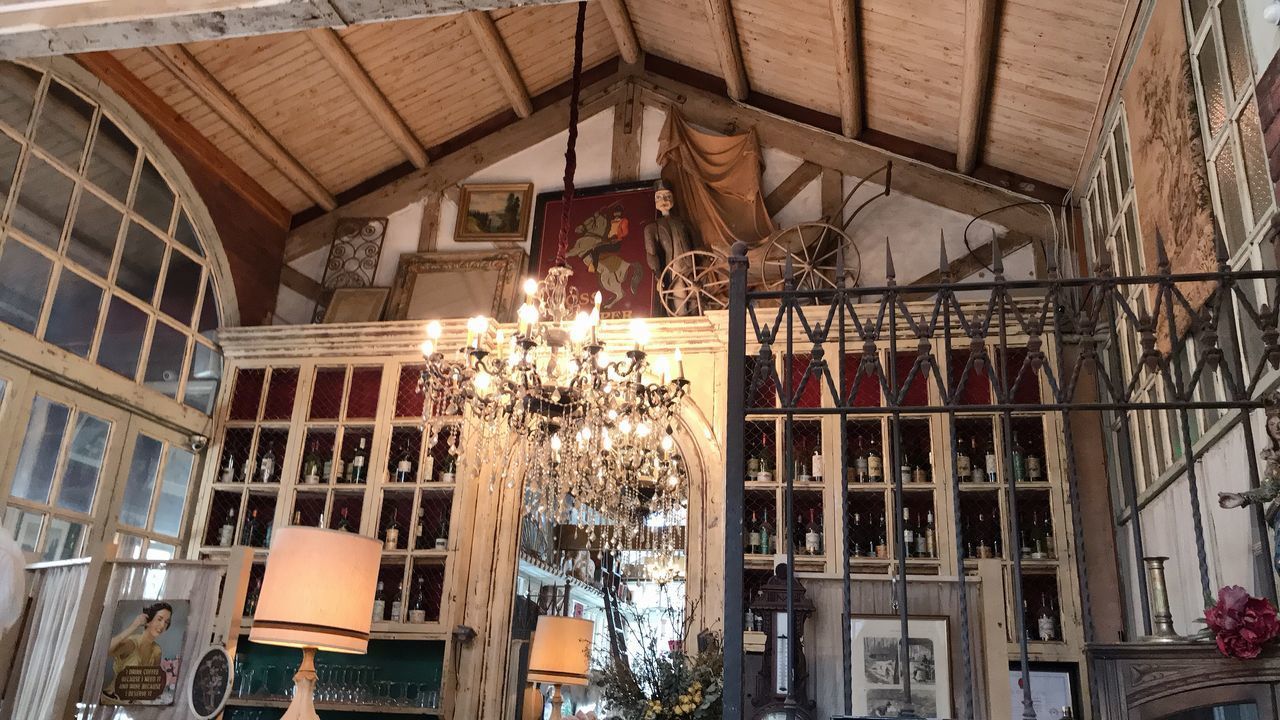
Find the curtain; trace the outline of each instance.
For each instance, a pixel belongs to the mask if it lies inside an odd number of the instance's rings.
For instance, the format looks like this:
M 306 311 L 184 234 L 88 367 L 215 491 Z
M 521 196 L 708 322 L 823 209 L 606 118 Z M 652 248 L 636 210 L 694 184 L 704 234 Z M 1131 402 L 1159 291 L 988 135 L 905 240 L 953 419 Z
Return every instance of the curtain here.
M 681 206 L 679 212 L 696 225 L 702 245 L 727 254 L 735 241 L 742 240 L 754 249 L 773 233 L 775 228 L 766 210 L 760 186 L 762 161 L 758 140 L 754 129 L 740 135 L 724 136 L 707 133 L 690 126 L 675 109 L 668 114 L 659 139 L 658 162 L 663 168 L 662 176 L 672 187 Z
M 28 643 L 14 697 L 14 718 L 52 718 L 58 683 L 73 651 L 71 634 L 66 632 L 82 608 L 88 563 L 38 570 L 32 589 L 36 598 L 31 618 Z
M 123 565 L 115 567 L 106 596 L 106 606 L 98 630 L 84 689 L 83 702 L 79 716 L 83 720 L 176 720 L 189 717 L 187 682 L 199 655 L 210 645 L 213 635 L 223 567 L 187 565 L 163 566 Z M 98 705 L 108 663 L 107 650 L 112 634 L 111 620 L 118 600 L 187 600 L 190 604 L 174 702 L 168 706 L 137 706 L 119 707 Z

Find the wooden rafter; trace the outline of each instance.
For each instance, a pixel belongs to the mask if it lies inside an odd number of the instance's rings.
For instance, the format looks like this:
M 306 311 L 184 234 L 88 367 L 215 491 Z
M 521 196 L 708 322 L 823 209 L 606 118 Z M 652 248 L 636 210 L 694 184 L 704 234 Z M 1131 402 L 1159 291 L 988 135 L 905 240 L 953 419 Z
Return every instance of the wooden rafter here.
M 833 18 L 833 37 L 837 53 L 835 69 L 841 110 L 842 132 L 847 137 L 856 138 L 861 134 L 863 126 L 863 101 L 862 76 L 857 27 L 857 0 L 831 0 L 830 4 Z
M 390 138 L 405 154 L 415 167 L 422 168 L 428 164 L 428 157 L 425 149 L 409 127 L 387 99 L 336 32 L 327 27 L 309 31 L 308 36 L 362 105 Z
M 749 93 L 749 86 L 730 0 L 705 0 L 708 18 L 729 95 L 734 100 L 745 101 Z
M 770 216 L 775 215 L 784 208 L 805 188 L 822 174 L 823 168 L 815 163 L 804 161 L 772 190 L 768 194 L 764 200 L 766 210 Z
M 620 100 L 614 110 L 613 140 L 611 158 L 611 181 L 617 183 L 639 180 L 641 153 L 640 149 L 643 119 L 643 107 L 637 96 L 635 87 L 629 83 L 622 91 Z
M 530 95 L 515 63 L 491 16 L 484 11 L 473 11 L 465 15 L 473 35 L 477 41 L 517 115 L 522 118 L 528 118 L 533 111 Z
M 600 0 L 600 5 L 613 31 L 620 56 L 625 63 L 636 64 L 641 60 L 641 47 L 628 9 L 625 0 Z
M 314 175 L 284 148 L 248 110 L 205 68 L 182 46 L 169 45 L 148 48 L 157 60 L 270 162 L 314 202 L 327 210 L 331 210 L 337 206 L 336 200 Z
M 976 169 L 981 153 L 982 128 L 990 93 L 992 68 L 995 60 L 996 42 L 996 22 L 999 12 L 1000 0 L 966 0 L 964 48 L 957 150 L 957 168 L 961 173 L 970 174 Z

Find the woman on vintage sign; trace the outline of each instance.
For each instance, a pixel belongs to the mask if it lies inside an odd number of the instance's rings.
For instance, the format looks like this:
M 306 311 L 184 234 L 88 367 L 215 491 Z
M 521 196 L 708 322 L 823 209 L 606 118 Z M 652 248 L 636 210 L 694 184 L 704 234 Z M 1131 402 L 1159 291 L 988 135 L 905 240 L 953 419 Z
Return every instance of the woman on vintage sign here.
M 162 650 L 157 640 L 170 626 L 173 614 L 173 607 L 167 602 L 158 602 L 145 607 L 126 629 L 112 638 L 108 648 L 108 653 L 112 659 L 113 679 L 103 692 L 104 698 L 119 702 L 116 686 L 123 672 L 129 668 L 153 667 L 159 669 L 161 664 Z

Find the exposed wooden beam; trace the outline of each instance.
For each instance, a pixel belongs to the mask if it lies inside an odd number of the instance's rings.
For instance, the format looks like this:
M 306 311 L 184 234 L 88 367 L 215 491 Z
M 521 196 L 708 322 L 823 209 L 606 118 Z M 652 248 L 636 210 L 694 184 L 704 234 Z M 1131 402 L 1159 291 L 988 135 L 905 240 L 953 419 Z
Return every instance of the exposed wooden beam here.
M 423 208 L 423 214 L 421 222 L 417 247 L 418 252 L 431 252 L 437 250 L 442 193 L 438 191 L 426 192 L 422 200 Z
M 405 154 L 415 167 L 422 168 L 429 163 L 426 150 L 403 119 L 376 85 L 336 32 L 328 28 L 320 28 L 307 33 L 313 43 L 349 88 L 353 94 L 389 137 Z
M 822 174 L 823 168 L 815 163 L 804 161 L 772 190 L 768 194 L 764 200 L 767 213 L 771 216 L 775 215 L 784 208 L 805 188 Z
M 970 175 L 976 167 L 981 154 L 982 130 L 990 93 L 991 75 L 996 53 L 996 22 L 999 12 L 1000 0 L 966 0 L 964 49 L 957 149 L 957 171 Z
M 281 284 L 297 292 L 313 302 L 318 302 L 323 294 L 323 285 L 290 265 L 286 264 L 281 267 Z
M 604 12 L 613 32 L 620 56 L 625 63 L 636 65 L 641 60 L 641 47 L 628 9 L 625 0 L 600 0 L 600 7 Z
M 556 4 L 571 0 L 416 0 L 412 2 L 389 2 L 385 0 L 149 0 L 105 2 L 100 0 L 38 0 L 34 2 L 0 3 L 0 59 L 47 56 L 257 35 L 453 14 L 473 10 L 491 10 L 508 7 Z
M 187 150 L 187 154 L 218 178 L 255 208 L 284 228 L 290 225 L 291 212 L 278 200 L 196 129 L 110 53 L 94 52 L 75 56 L 76 60 L 120 96 L 169 142 L 175 142 Z
M 476 11 L 465 14 L 473 35 L 479 44 L 489 64 L 508 97 L 513 109 L 520 118 L 527 118 L 532 114 L 533 108 L 529 93 L 516 65 L 492 18 L 485 12 Z
M 611 159 L 611 180 L 616 183 L 638 180 L 640 173 L 640 150 L 643 116 L 643 105 L 639 101 L 635 87 L 629 83 L 622 89 L 621 97 L 614 109 L 613 137 Z
M 836 77 L 840 103 L 843 135 L 856 139 L 861 133 L 863 127 L 862 86 L 862 75 L 857 27 L 857 0 L 830 0 L 833 22 L 832 27 L 837 55 L 836 62 Z
M 1089 173 L 1100 143 L 1103 123 L 1120 86 L 1120 77 L 1125 66 L 1125 59 L 1133 46 L 1133 34 L 1139 19 L 1139 11 L 1142 6 L 1153 7 L 1154 3 L 1147 4 L 1142 0 L 1126 0 L 1116 37 L 1108 63 L 1105 82 L 1096 103 L 1085 152 L 1082 156 L 1075 180 L 1070 190 L 1081 196 L 1089 178 Z
M 482 169 L 564 131 L 567 126 L 569 98 L 561 98 L 542 107 L 527 118 L 519 120 L 435 161 L 425 169 L 415 171 L 337 208 L 294 229 L 286 243 L 284 258 L 287 263 L 326 246 L 339 219 L 354 216 L 384 217 L 426 196 L 461 182 Z M 616 104 L 627 82 L 615 74 L 584 87 L 580 108 L 583 121 Z
M 711 31 L 730 98 L 741 102 L 747 99 L 749 92 L 749 86 L 730 0 L 705 0 L 706 8 Z
M 844 200 L 843 175 L 838 171 L 827 168 L 823 168 L 821 175 L 820 199 L 821 203 L 821 213 L 830 223 L 839 227 L 843 227 L 842 204 Z
M 645 90 L 644 102 L 662 107 L 678 107 L 691 122 L 710 128 L 753 128 L 763 146 L 774 148 L 811 162 L 840 171 L 847 176 L 862 178 L 881 168 L 888 161 L 893 161 L 893 190 L 972 216 L 997 208 L 1035 199 L 1026 195 L 861 142 L 777 116 L 661 75 L 647 72 L 632 80 Z M 1009 208 L 991 217 L 991 221 L 1016 231 L 1043 238 L 1048 232 L 1044 211 L 1039 207 L 1020 206 Z
M 253 147 L 278 169 L 305 194 L 323 208 L 330 210 L 337 206 L 336 200 L 320 182 L 270 134 L 262 124 L 205 68 L 184 47 L 173 45 L 148 48 L 158 61 L 171 72 L 194 94 L 202 100 Z

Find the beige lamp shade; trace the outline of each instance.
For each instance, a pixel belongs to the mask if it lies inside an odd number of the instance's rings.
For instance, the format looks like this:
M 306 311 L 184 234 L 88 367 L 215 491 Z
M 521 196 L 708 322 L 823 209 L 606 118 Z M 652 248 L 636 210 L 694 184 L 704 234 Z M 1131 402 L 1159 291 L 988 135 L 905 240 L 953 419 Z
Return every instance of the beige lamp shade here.
M 296 647 L 310 647 L 326 651 L 361 654 L 367 651 L 375 589 L 379 570 L 381 544 L 374 539 L 346 532 L 307 527 L 287 527 L 274 532 L 250 637 L 253 642 Z
M 578 618 L 555 616 L 540 616 L 538 620 L 530 651 L 528 681 L 567 685 L 587 685 L 590 666 L 590 655 L 594 625 L 591 621 Z

